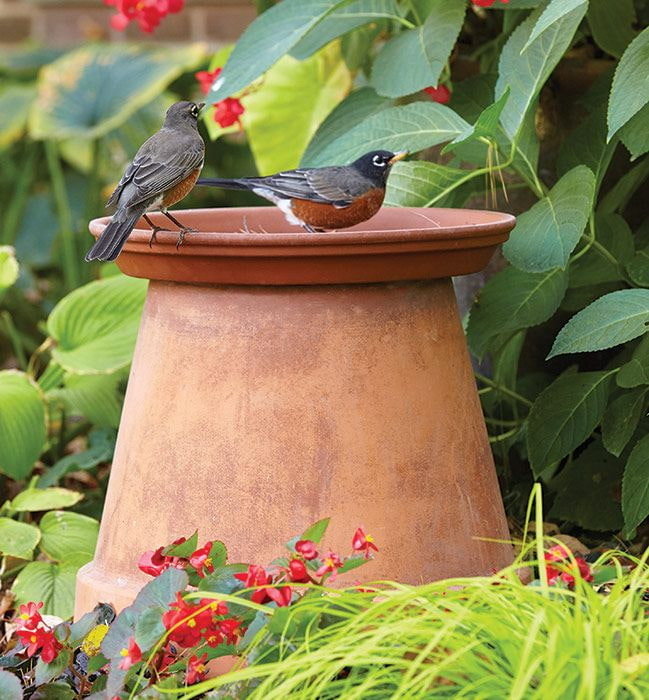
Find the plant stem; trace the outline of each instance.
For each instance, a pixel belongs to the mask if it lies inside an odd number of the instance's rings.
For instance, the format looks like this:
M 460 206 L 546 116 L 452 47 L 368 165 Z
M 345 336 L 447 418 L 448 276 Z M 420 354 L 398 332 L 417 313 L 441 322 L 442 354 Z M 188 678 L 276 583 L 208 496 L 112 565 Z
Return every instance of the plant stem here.
M 37 144 L 30 142 L 25 146 L 24 159 L 17 178 L 15 188 L 11 199 L 8 203 L 0 236 L 0 241 L 4 244 L 13 244 L 16 238 L 20 220 L 26 204 L 34 174 L 37 149 Z
M 478 372 L 473 372 L 478 380 L 495 390 L 500 392 L 512 398 L 529 407 L 532 407 L 533 402 L 520 394 L 494 381 Z
M 12 345 L 14 353 L 18 362 L 20 369 L 26 370 L 28 364 L 22 340 L 19 333 L 14 324 L 11 315 L 7 310 L 0 313 L 0 320 L 2 320 L 7 335 Z
M 73 226 L 72 215 L 66 190 L 64 176 L 59 157 L 56 142 L 48 140 L 44 142 L 47 164 L 52 184 L 53 193 L 56 204 L 61 230 L 61 235 L 63 255 L 63 268 L 65 283 L 67 291 L 71 291 L 80 285 L 80 278 Z

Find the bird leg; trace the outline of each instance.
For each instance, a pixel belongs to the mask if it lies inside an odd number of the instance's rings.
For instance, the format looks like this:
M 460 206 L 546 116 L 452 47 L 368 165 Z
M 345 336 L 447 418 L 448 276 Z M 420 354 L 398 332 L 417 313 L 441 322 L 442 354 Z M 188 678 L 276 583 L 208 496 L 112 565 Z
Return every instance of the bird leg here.
M 183 244 L 185 237 L 188 232 L 197 232 L 197 229 L 190 227 L 186 227 L 174 217 L 166 210 L 161 210 L 164 215 L 177 225 L 180 230 L 178 239 L 176 245 L 176 250 Z
M 305 230 L 306 231 L 310 233 L 316 233 L 317 231 L 313 227 L 306 223 L 303 223 L 302 226 Z
M 167 229 L 159 226 L 154 223 L 145 213 L 143 217 L 152 230 L 151 236 L 149 242 L 149 246 L 151 249 L 153 242 L 157 243 L 157 233 L 160 231 L 171 231 L 171 229 Z

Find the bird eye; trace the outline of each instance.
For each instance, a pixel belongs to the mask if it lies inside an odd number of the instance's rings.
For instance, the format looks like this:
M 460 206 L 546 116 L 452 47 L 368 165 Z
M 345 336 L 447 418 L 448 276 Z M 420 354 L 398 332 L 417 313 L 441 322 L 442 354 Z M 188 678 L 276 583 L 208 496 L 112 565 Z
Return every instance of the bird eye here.
M 193 117 L 198 117 L 199 110 L 198 109 L 197 105 L 194 104 L 190 109 L 190 112 Z
M 375 155 L 372 160 L 374 165 L 378 166 L 379 167 L 385 167 L 386 164 L 382 156 L 378 155 Z

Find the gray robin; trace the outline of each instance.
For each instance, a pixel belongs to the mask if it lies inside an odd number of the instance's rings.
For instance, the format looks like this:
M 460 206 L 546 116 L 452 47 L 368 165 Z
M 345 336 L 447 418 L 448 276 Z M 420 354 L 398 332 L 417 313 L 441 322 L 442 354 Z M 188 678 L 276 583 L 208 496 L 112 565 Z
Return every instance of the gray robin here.
M 205 146 L 197 128 L 197 118 L 204 103 L 181 101 L 174 104 L 168 109 L 162 128 L 148 139 L 140 148 L 109 199 L 106 206 L 116 206 L 115 214 L 99 238 L 85 256 L 86 262 L 95 259 L 106 261 L 115 260 L 139 218 L 143 216 L 152 230 L 151 243 L 159 230 L 168 230 L 154 224 L 145 213 L 152 210 L 159 210 L 180 229 L 176 248 L 182 243 L 186 232 L 195 230 L 184 226 L 167 211 L 168 207 L 178 202 L 192 190 L 203 165 Z
M 208 178 L 198 180 L 197 184 L 220 187 L 226 189 L 247 189 L 277 205 L 284 213 L 289 224 L 299 225 L 309 232 L 346 228 L 367 220 L 378 212 L 383 203 L 388 175 L 393 164 L 407 156 L 407 151 L 394 152 L 379 150 L 367 153 L 348 165 L 316 168 L 302 168 L 280 172 L 270 176 L 234 179 Z

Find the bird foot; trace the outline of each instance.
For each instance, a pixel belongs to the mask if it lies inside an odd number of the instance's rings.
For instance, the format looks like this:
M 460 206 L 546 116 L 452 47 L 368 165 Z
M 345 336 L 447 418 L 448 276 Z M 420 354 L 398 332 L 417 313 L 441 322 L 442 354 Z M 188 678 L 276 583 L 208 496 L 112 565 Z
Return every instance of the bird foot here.
M 160 231 L 170 232 L 173 230 L 158 226 L 153 226 L 152 228 L 151 235 L 149 241 L 149 247 L 152 248 L 152 244 L 157 242 L 157 233 Z
M 188 227 L 180 229 L 177 242 L 176 243 L 176 249 L 178 250 L 180 246 L 184 244 L 185 237 L 187 233 L 193 233 L 198 232 L 198 229 Z

